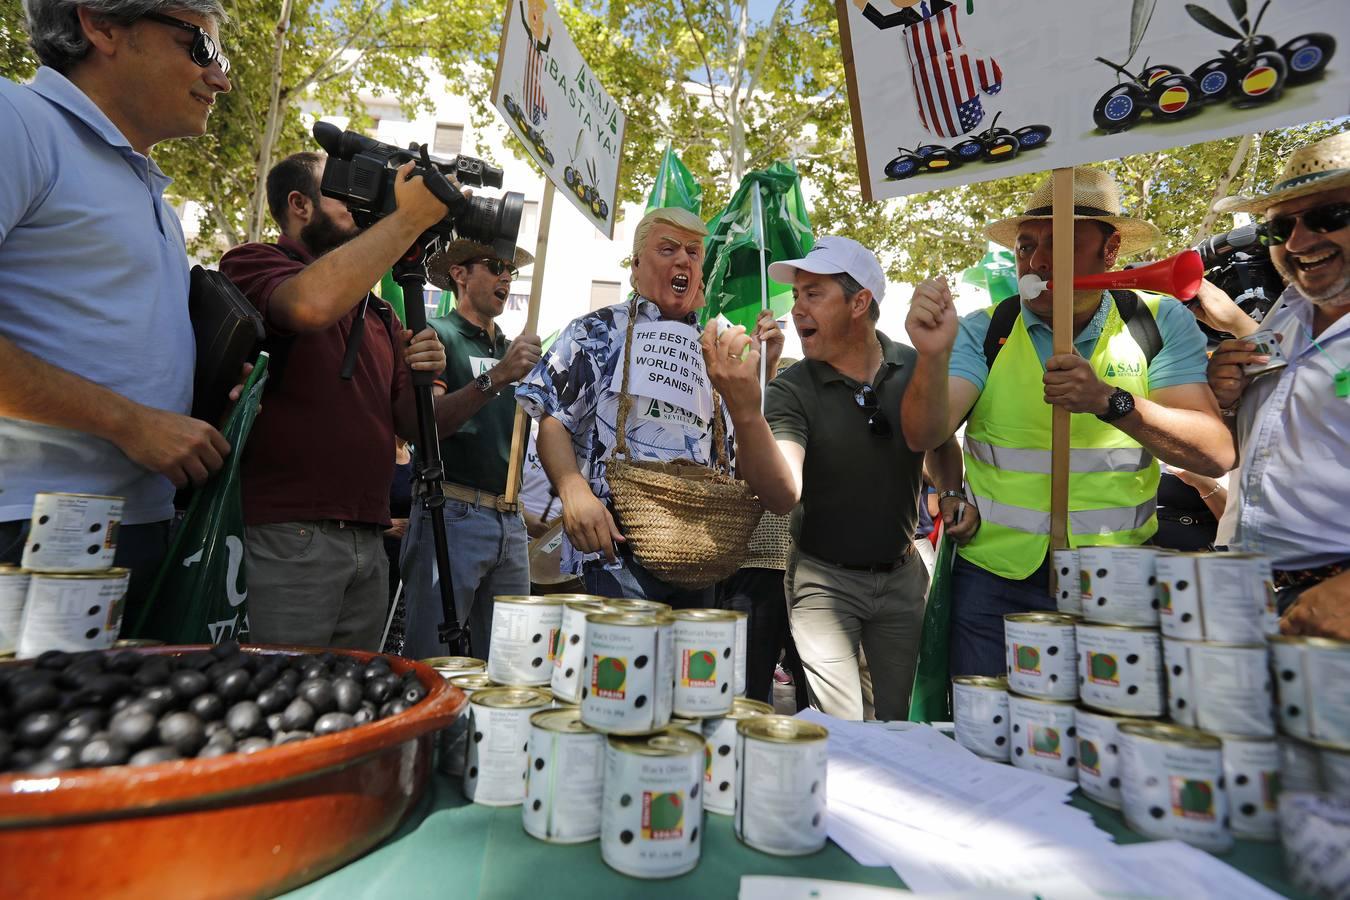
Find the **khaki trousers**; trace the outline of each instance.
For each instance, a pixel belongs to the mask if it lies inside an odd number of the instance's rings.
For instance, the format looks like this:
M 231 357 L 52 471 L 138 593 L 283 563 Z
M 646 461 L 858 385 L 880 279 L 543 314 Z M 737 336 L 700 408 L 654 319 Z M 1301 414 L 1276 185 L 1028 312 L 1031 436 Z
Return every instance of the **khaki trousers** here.
M 907 719 L 922 626 L 928 574 L 919 554 L 911 552 L 901 565 L 890 572 L 874 573 L 842 569 L 793 548 L 785 576 L 791 630 L 804 666 L 812 706 L 829 715 L 848 720 L 864 719 L 864 682 L 860 672 L 863 653 L 870 676 L 876 718 L 885 721 Z

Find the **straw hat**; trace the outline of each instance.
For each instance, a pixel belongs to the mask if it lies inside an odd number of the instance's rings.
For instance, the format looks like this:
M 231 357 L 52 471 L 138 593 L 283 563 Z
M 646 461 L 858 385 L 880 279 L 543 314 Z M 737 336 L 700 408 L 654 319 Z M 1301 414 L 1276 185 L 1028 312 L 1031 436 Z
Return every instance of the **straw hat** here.
M 496 251 L 486 244 L 466 239 L 456 239 L 432 255 L 426 263 L 427 280 L 436 287 L 445 290 L 453 290 L 452 281 L 449 275 L 449 270 L 452 266 L 461 265 L 470 260 L 497 257 Z M 534 262 L 534 256 L 527 251 L 517 246 L 511 263 L 518 269 L 522 269 Z
M 1114 227 L 1121 235 L 1120 254 L 1125 255 L 1139 253 L 1151 247 L 1160 240 L 1161 234 L 1155 226 L 1143 220 L 1122 215 L 1118 189 L 1112 178 L 1102 170 L 1086 167 L 1075 167 L 1073 185 L 1074 219 L 1103 221 Z M 1050 220 L 1053 200 L 1053 177 L 1048 177 L 1030 197 L 1024 215 L 1002 219 L 989 225 L 985 233 L 992 240 L 1008 248 L 1013 248 L 1020 225 L 1028 220 Z
M 1350 130 L 1294 150 L 1288 160 L 1280 177 L 1268 193 L 1258 196 L 1235 195 L 1220 200 L 1213 208 L 1219 212 L 1243 212 L 1264 214 L 1270 206 L 1288 200 L 1308 195 L 1350 186 Z

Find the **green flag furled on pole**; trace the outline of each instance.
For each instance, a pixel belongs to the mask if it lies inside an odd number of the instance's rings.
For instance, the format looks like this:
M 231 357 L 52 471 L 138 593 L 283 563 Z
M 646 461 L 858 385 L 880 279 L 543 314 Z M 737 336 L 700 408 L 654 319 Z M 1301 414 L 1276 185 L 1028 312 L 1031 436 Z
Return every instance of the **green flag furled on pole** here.
M 381 279 L 379 290 L 379 296 L 393 307 L 401 322 L 406 322 L 403 294 L 402 290 L 393 277 L 392 271 L 387 271 Z
M 987 251 L 978 264 L 963 271 L 961 278 L 962 282 L 976 285 L 986 291 L 989 295 L 991 302 L 995 304 L 1008 297 L 1018 294 L 1017 277 L 1013 253 L 989 242 Z
M 442 290 L 439 298 L 435 315 L 438 317 L 443 317 L 449 314 L 454 305 L 455 301 L 454 294 L 448 290 Z
M 703 273 L 707 304 L 703 312 L 704 322 L 721 314 L 731 322 L 752 330 L 764 302 L 760 246 L 757 235 L 761 234 L 766 262 L 800 258 L 808 252 L 814 243 L 798 174 L 792 165 L 775 161 L 766 169 L 747 173 L 726 207 L 710 222 Z M 777 317 L 784 315 L 791 309 L 791 285 L 768 280 L 768 305 Z M 756 192 L 763 222 L 755 222 Z
M 701 202 L 702 188 L 674 151 L 669 143 L 663 155 L 646 208 L 647 212 L 659 207 L 678 207 L 701 216 Z

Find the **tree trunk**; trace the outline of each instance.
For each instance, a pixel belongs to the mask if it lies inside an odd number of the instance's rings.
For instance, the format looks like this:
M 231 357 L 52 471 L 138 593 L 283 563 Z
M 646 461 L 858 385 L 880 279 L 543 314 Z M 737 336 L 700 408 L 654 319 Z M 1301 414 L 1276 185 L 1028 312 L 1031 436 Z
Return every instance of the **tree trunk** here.
M 1229 194 L 1231 185 L 1241 172 L 1244 164 L 1252 146 L 1255 135 L 1248 134 L 1243 136 L 1238 143 L 1231 161 L 1224 175 L 1216 185 L 1210 200 L 1209 209 L 1194 235 L 1189 242 L 1189 246 L 1194 246 L 1211 235 L 1219 214 L 1213 208 L 1214 203 Z
M 256 241 L 261 238 L 265 222 L 264 217 L 267 209 L 266 196 L 266 178 L 271 166 L 273 149 L 284 116 L 283 99 L 286 95 L 282 88 L 284 60 L 289 22 L 293 6 L 293 0 L 283 0 L 277 27 L 272 64 L 269 105 L 263 132 L 258 149 L 254 191 L 250 206 L 247 240 Z

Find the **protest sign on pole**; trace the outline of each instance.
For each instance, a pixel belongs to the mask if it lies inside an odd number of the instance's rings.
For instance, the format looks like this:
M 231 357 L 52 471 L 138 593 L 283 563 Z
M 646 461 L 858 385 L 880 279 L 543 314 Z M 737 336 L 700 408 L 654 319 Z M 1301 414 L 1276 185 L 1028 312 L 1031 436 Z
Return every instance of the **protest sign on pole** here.
M 1151 0 L 1043 0 L 1032 4 L 983 0 L 836 0 L 863 197 L 882 199 L 996 178 L 1067 167 L 1350 114 L 1350 70 L 1336 54 L 1350 39 L 1350 16 L 1343 0 L 1202 0 L 1186 3 Z
M 625 122 L 623 111 L 605 90 L 577 49 L 556 9 L 549 0 L 508 0 L 491 97 L 506 123 L 548 179 L 607 237 L 613 237 Z

